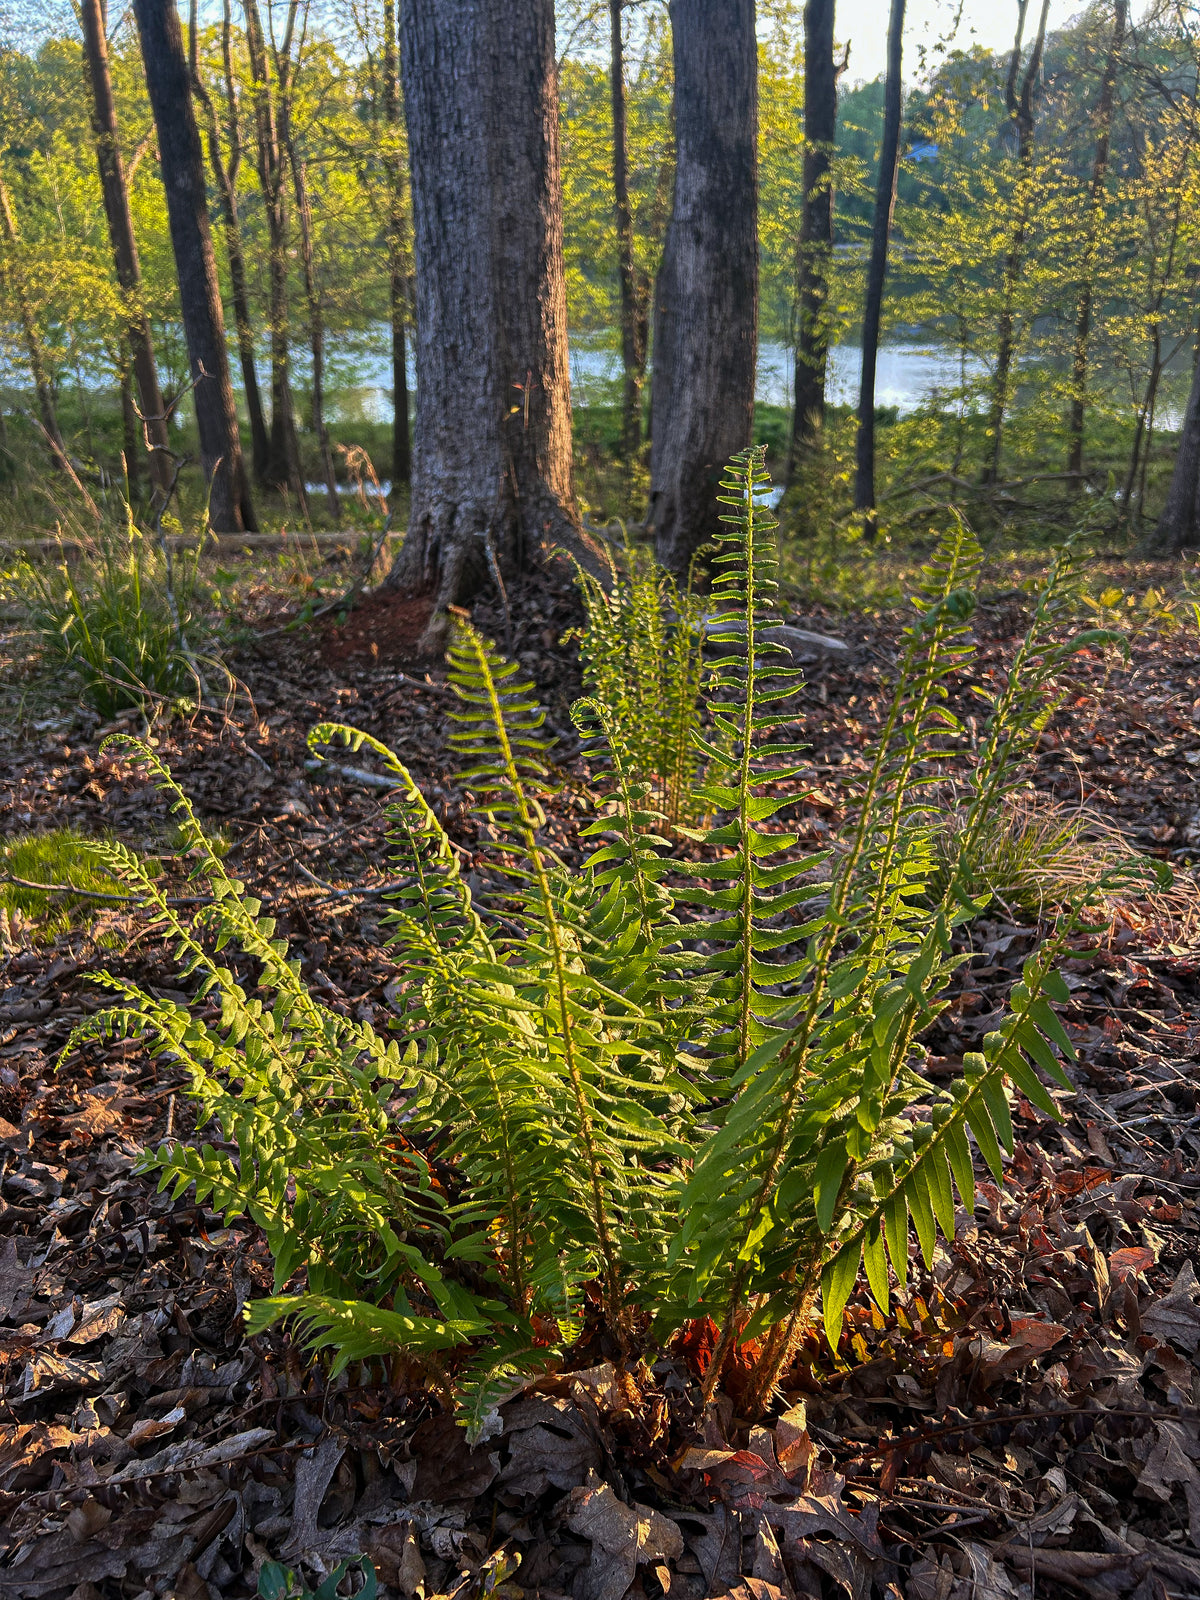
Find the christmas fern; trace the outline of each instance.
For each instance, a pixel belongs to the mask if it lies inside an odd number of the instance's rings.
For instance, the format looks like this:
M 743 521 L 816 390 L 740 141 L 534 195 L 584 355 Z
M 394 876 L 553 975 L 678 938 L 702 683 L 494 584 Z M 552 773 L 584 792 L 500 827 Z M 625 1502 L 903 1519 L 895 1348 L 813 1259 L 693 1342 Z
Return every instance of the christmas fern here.
M 313 729 L 310 744 L 371 751 L 391 777 L 392 942 L 400 974 L 391 1042 L 314 1000 L 269 918 L 215 857 L 179 788 L 151 750 L 130 740 L 179 814 L 212 904 L 186 923 L 128 850 L 98 846 L 104 868 L 133 886 L 177 952 L 205 1013 L 106 976 L 118 1003 L 84 1023 L 73 1040 L 134 1033 L 184 1065 L 197 1108 L 197 1141 L 171 1140 L 145 1158 L 164 1185 L 256 1221 L 276 1260 L 276 1293 L 247 1309 L 253 1331 L 284 1318 L 336 1367 L 398 1353 L 455 1402 L 474 1437 L 489 1432 L 496 1405 L 531 1372 L 569 1360 L 590 1308 L 621 1363 L 654 1351 L 691 1317 L 711 1316 L 721 1331 L 704 1384 L 711 1392 L 733 1343 L 758 1340 L 746 1406 L 761 1411 L 818 1306 L 832 1347 L 860 1270 L 881 1308 L 908 1277 L 911 1234 L 927 1263 L 960 1204 L 971 1211 L 976 1153 L 999 1180 L 1012 1145 L 1011 1087 L 1053 1115 L 1046 1078 L 1066 1088 L 1071 1045 L 1051 1005 L 1067 996 L 1054 967 L 1071 915 L 1028 961 L 1007 1013 L 946 1088 L 923 1078 L 920 1037 L 942 1010 L 978 904 L 969 894 L 987 818 L 1022 775 L 1067 651 L 1110 636 L 1063 637 L 1068 561 L 1055 563 L 1012 671 L 991 691 L 988 722 L 965 789 L 957 779 L 953 860 L 944 849 L 944 759 L 962 742 L 948 687 L 968 671 L 979 548 L 963 528 L 950 531 L 923 572 L 889 710 L 865 773 L 848 798 L 853 822 L 834 853 L 805 855 L 781 814 L 804 790 L 788 723 L 798 675 L 765 636 L 776 598 L 774 524 L 762 507 L 762 452 L 735 457 L 721 485 L 725 529 L 714 559 L 712 640 L 720 653 L 689 725 L 690 753 L 664 773 L 622 676 L 595 671 L 575 719 L 604 756 L 606 805 L 583 834 L 593 854 L 572 871 L 546 842 L 550 747 L 533 687 L 476 632 L 460 626 L 449 653 L 462 781 L 491 840 L 494 870 L 474 896 L 459 871 L 456 850 L 401 762 L 374 738 L 334 723 Z M 648 651 L 672 648 L 643 594 Z M 694 703 L 702 678 L 690 656 L 686 677 Z

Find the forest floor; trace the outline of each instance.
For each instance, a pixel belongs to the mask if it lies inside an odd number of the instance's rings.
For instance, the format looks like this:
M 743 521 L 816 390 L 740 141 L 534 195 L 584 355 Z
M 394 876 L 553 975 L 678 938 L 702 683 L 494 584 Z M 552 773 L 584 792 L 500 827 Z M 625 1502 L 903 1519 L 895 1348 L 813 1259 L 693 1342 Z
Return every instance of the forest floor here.
M 1002 1189 L 980 1176 L 978 1207 L 883 1316 L 859 1293 L 837 1358 L 814 1335 L 787 1374 L 779 1414 L 757 1428 L 738 1418 L 738 1363 L 705 1414 L 695 1404 L 703 1328 L 647 1373 L 632 1406 L 599 1349 L 587 1369 L 537 1381 L 503 1407 L 504 1432 L 474 1450 L 430 1396 L 414 1386 L 326 1381 L 282 1334 L 245 1339 L 239 1311 L 272 1283 L 264 1242 L 244 1219 L 228 1225 L 188 1194 L 174 1204 L 136 1170 L 141 1149 L 193 1126 L 176 1071 L 131 1042 L 87 1048 L 56 1062 L 73 1026 L 101 1004 L 92 976 L 101 965 L 184 999 L 168 953 L 129 905 L 102 901 L 55 940 L 30 946 L 10 924 L 0 959 L 0 1593 L 18 1600 L 231 1600 L 254 1593 L 263 1560 L 278 1559 L 313 1576 L 366 1552 L 387 1595 L 646 1597 L 887 1596 L 917 1600 L 1200 1596 L 1200 893 L 1185 865 L 1174 892 L 1117 909 L 1065 965 L 1073 1001 L 1061 1011 L 1080 1057 L 1057 1124 L 1017 1097 L 1018 1146 Z M 278 918 L 322 1000 L 385 1027 L 392 978 L 380 890 L 389 880 L 383 794 L 332 768 L 306 771 L 306 730 L 323 718 L 356 723 L 396 748 L 467 853 L 481 848 L 451 773 L 444 671 L 411 658 L 422 618 L 367 601 L 346 623 L 282 632 L 279 596 L 263 586 L 236 669 L 255 706 L 155 729 L 160 749 L 207 823 L 229 838 L 229 863 Z M 1067 803 L 1087 802 L 1151 854 L 1200 858 L 1200 638 L 1194 628 L 1136 637 L 1129 666 L 1076 656 L 1066 701 L 1041 740 L 1035 786 Z M 127 759 L 100 755 L 97 719 L 65 710 L 27 725 L 0 748 L 0 832 L 107 830 L 160 855 L 176 892 L 188 894 L 163 798 Z M 848 641 L 847 656 L 812 663 L 798 714 L 811 750 L 795 827 L 815 843 L 839 827 L 841 775 L 860 770 L 898 648 L 900 617 L 809 610 L 793 620 Z M 567 853 L 588 810 L 588 781 L 566 711 L 579 685 L 566 629 L 577 619 L 569 583 L 550 577 L 513 594 L 514 650 L 540 684 L 566 778 L 550 826 Z M 949 1071 L 990 1027 L 1039 930 L 1015 910 L 976 921 L 951 1006 L 926 1041 L 930 1076 Z M 1009 657 L 1027 617 L 1026 597 L 1003 588 L 977 611 L 978 675 Z M 482 603 L 475 620 L 505 643 L 505 620 Z

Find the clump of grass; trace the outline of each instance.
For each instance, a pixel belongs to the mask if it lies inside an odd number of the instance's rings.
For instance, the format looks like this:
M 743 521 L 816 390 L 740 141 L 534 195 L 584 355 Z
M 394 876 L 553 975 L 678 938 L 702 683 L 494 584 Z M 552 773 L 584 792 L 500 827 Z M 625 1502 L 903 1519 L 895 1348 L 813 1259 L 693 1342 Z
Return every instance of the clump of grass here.
M 147 538 L 130 522 L 123 530 L 103 529 L 77 560 L 38 567 L 22 562 L 12 587 L 44 669 L 71 680 L 84 700 L 106 720 L 127 709 L 146 710 L 196 702 L 206 691 L 208 677 L 229 677 L 216 654 L 209 622 L 213 594 L 200 575 L 196 552 L 184 551 L 172 557 L 165 547 Z
M 9 940 L 19 943 L 47 943 L 67 932 L 103 902 L 84 894 L 70 894 L 71 889 L 123 896 L 123 886 L 100 867 L 91 851 L 95 841 L 75 829 L 66 828 L 39 835 L 19 835 L 0 844 L 0 922 L 6 926 Z M 29 884 L 53 886 L 55 892 L 29 888 Z
M 933 843 L 938 866 L 930 882 L 930 893 L 936 897 L 958 872 L 963 890 L 969 898 L 1002 908 L 1009 914 L 1038 917 L 1046 911 L 1077 900 L 1083 886 L 1103 880 L 1104 876 L 1130 856 L 1129 845 L 1117 827 L 1086 808 L 1055 802 L 1035 792 L 1011 795 L 987 817 L 980 831 L 965 874 L 960 863 L 960 816 L 952 812 L 940 826 Z

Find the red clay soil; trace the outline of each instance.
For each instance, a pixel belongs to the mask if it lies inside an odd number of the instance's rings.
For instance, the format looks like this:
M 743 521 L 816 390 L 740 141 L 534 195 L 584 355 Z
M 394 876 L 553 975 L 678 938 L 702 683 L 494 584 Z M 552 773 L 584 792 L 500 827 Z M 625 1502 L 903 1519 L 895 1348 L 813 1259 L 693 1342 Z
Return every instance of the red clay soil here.
M 380 590 L 362 600 L 341 626 L 331 626 L 326 633 L 321 652 L 326 663 L 332 665 L 356 658 L 368 658 L 374 661 L 409 663 L 421 659 L 419 644 L 432 612 L 432 597 L 402 598 L 387 590 Z

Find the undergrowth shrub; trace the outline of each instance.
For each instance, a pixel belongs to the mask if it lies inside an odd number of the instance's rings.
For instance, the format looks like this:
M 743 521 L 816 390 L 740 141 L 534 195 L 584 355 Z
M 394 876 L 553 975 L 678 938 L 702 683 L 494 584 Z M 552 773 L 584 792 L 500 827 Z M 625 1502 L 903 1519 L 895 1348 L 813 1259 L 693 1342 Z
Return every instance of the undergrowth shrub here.
M 881 1308 L 909 1273 L 911 1229 L 928 1264 L 939 1232 L 954 1233 L 955 1195 L 972 1210 L 976 1151 L 999 1182 L 1013 1141 L 1009 1088 L 1056 1115 L 1044 1077 L 1066 1088 L 1071 1045 L 1051 1005 L 1068 997 L 1054 966 L 1072 924 L 1068 914 L 1026 963 L 1006 1013 L 952 1082 L 932 1084 L 920 1074 L 920 1036 L 942 1009 L 964 947 L 955 934 L 980 911 L 969 886 L 988 823 L 1022 778 L 1067 650 L 1059 629 L 1067 563 L 1055 562 L 1011 673 L 988 681 L 989 715 L 965 789 L 957 791 L 955 863 L 945 871 L 930 794 L 958 725 L 947 704 L 947 679 L 967 669 L 979 547 L 962 528 L 946 536 L 922 576 L 891 702 L 838 853 L 806 855 L 778 818 L 797 795 L 795 753 L 784 732 L 798 676 L 763 638 L 774 600 L 775 546 L 755 500 L 766 477 L 757 451 L 734 458 L 723 484 L 725 520 L 712 599 L 723 656 L 709 680 L 697 759 L 720 774 L 700 786 L 689 855 L 668 855 L 661 813 L 615 707 L 592 695 L 577 715 L 606 739 L 613 779 L 607 812 L 585 831 L 594 853 L 572 871 L 545 844 L 543 805 L 551 791 L 542 719 L 531 685 L 470 627 L 460 627 L 449 655 L 463 782 L 495 842 L 493 877 L 476 901 L 442 827 L 397 757 L 366 733 L 329 723 L 312 730 L 311 744 L 373 751 L 394 779 L 390 837 L 402 885 L 393 902 L 392 939 L 403 978 L 393 1039 L 331 1011 L 310 993 L 272 922 L 206 844 L 185 797 L 151 749 L 124 738 L 171 797 L 214 901 L 186 923 L 132 854 L 115 842 L 97 851 L 106 869 L 140 891 L 214 1020 L 106 974 L 118 1003 L 82 1024 L 73 1039 L 136 1033 L 187 1069 L 203 1142 L 168 1141 L 146 1158 L 163 1186 L 259 1224 L 275 1257 L 275 1295 L 247 1308 L 252 1332 L 286 1316 L 335 1367 L 399 1353 L 458 1406 L 474 1437 L 488 1434 L 497 1404 L 523 1375 L 601 1347 L 625 1366 L 655 1352 L 691 1319 L 711 1317 L 718 1331 L 703 1387 L 710 1394 L 735 1343 L 752 1352 L 744 1410 L 761 1412 L 817 1307 L 833 1348 L 860 1268 Z
M 1009 915 L 1040 918 L 1056 907 L 1073 901 L 1086 906 L 1092 889 L 1129 857 L 1129 846 L 1117 826 L 1084 807 L 1068 805 L 1032 790 L 1012 794 L 986 818 L 974 843 L 970 860 L 962 863 L 963 885 L 969 897 L 983 905 L 995 905 Z M 934 838 L 936 862 L 928 888 L 931 899 L 939 899 L 959 866 L 961 816 L 951 809 L 942 817 Z
M 205 690 L 207 677 L 228 680 L 212 642 L 210 586 L 201 577 L 196 551 L 182 551 L 172 556 L 128 521 L 122 529 L 102 528 L 77 559 L 37 567 L 25 562 L 18 569 L 13 587 L 26 625 L 46 670 L 66 677 L 97 713 L 106 720 L 122 710 L 197 700 Z

